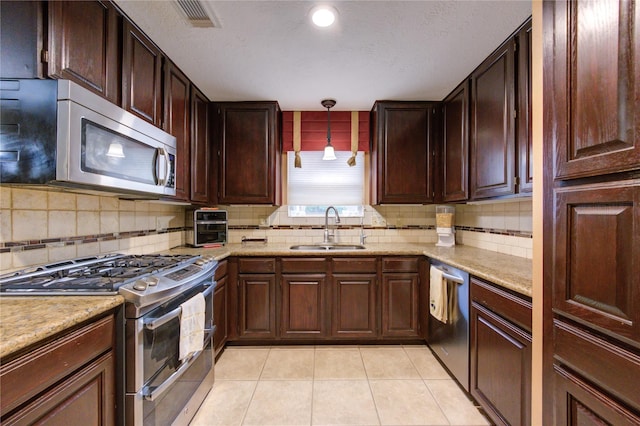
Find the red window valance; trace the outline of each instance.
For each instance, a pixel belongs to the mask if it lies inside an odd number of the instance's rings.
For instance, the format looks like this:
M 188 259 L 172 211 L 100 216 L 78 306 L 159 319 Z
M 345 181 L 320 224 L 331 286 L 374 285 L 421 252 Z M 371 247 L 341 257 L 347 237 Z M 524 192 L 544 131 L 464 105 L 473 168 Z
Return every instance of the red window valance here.
M 301 111 L 301 150 L 306 151 L 323 150 L 327 143 L 327 111 Z M 351 151 L 351 111 L 331 111 L 331 143 L 336 151 Z M 358 151 L 369 151 L 369 111 L 358 111 Z M 293 111 L 283 111 L 283 152 L 293 151 Z

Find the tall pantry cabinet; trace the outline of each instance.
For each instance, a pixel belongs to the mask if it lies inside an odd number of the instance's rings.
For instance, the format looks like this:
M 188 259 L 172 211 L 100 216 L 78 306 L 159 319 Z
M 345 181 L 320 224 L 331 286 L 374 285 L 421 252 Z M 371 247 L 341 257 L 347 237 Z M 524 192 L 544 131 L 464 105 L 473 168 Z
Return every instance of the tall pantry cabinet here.
M 598 0 L 593 2 L 579 1 L 545 1 L 543 12 L 544 62 L 544 304 L 544 423 L 558 425 L 599 424 L 640 424 L 640 401 L 638 394 L 640 379 L 640 104 L 640 7 L 633 1 Z

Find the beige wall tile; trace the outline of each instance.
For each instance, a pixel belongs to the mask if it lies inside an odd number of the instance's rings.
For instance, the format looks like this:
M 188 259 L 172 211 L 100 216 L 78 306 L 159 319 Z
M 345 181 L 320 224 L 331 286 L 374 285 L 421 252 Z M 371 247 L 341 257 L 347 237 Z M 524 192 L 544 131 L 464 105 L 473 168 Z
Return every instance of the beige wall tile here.
M 11 210 L 7 209 L 2 209 L 0 212 L 0 242 L 7 242 L 12 241 L 12 217 Z
M 46 210 L 48 206 L 48 201 L 47 192 L 35 190 L 13 188 L 12 193 L 12 208 L 17 210 L 21 209 L 30 210 Z
M 128 232 L 136 230 L 135 223 L 135 212 L 131 211 L 119 211 L 119 232 Z
M 92 195 L 78 194 L 76 200 L 78 210 L 98 211 L 100 208 L 100 197 Z
M 117 197 L 113 197 L 101 196 L 100 199 L 100 210 L 105 211 L 115 211 L 119 210 L 119 200 Z
M 109 233 L 117 233 L 119 230 L 119 215 L 117 211 L 100 211 L 100 228 L 99 232 L 102 234 Z
M 92 256 L 100 254 L 100 246 L 98 242 L 88 243 L 79 244 L 76 249 L 77 255 L 78 257 L 87 256 Z
M 77 236 L 95 235 L 100 233 L 100 215 L 99 211 L 77 211 Z
M 13 267 L 17 269 L 25 268 L 32 265 L 36 265 L 48 263 L 48 249 L 36 249 L 34 250 L 29 250 L 14 252 L 13 255 Z
M 13 257 L 12 253 L 0 253 L 0 270 L 2 274 L 7 273 L 15 269 L 13 266 Z
M 48 235 L 47 226 L 47 210 L 14 210 L 12 213 L 12 241 L 37 240 L 44 238 Z
M 58 211 L 52 210 L 48 212 L 48 237 L 50 238 L 69 237 L 76 236 L 76 211 Z
M 72 193 L 60 192 L 48 192 L 48 208 L 51 210 L 76 210 L 76 195 Z
M 53 247 L 48 247 L 49 251 L 49 262 L 54 262 L 63 260 L 72 259 L 77 257 L 76 252 L 77 247 L 74 243 L 73 245 L 61 245 Z
M 0 209 L 10 209 L 11 207 L 12 201 L 11 203 L 12 197 L 12 191 L 10 187 L 2 186 L 0 184 Z
M 118 252 L 120 248 L 120 241 L 116 239 L 114 240 L 104 241 L 100 241 L 99 244 L 100 253 L 103 254 L 107 253 Z

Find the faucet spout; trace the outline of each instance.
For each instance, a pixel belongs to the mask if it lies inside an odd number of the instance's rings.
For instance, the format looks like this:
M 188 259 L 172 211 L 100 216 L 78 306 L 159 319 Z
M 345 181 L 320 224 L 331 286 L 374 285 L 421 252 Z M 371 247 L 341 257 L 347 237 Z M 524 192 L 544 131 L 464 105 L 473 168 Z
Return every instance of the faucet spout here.
M 330 232 L 328 222 L 328 218 L 329 212 L 332 208 L 335 214 L 335 221 L 336 223 L 340 223 L 340 218 L 338 213 L 334 206 L 330 206 L 326 209 L 325 214 L 325 220 L 324 241 L 322 242 L 327 243 L 332 242 L 334 237 L 334 234 Z

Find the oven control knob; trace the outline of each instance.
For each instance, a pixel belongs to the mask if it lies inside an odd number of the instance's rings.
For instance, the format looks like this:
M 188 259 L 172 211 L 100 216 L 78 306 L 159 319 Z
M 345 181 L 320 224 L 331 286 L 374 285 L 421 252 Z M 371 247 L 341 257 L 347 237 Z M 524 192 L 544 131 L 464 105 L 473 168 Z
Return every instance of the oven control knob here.
M 144 279 L 148 286 L 155 286 L 158 284 L 159 280 L 157 277 L 147 277 Z
M 133 284 L 132 288 L 135 290 L 141 291 L 145 291 L 147 288 L 147 282 L 143 280 L 138 280 Z

